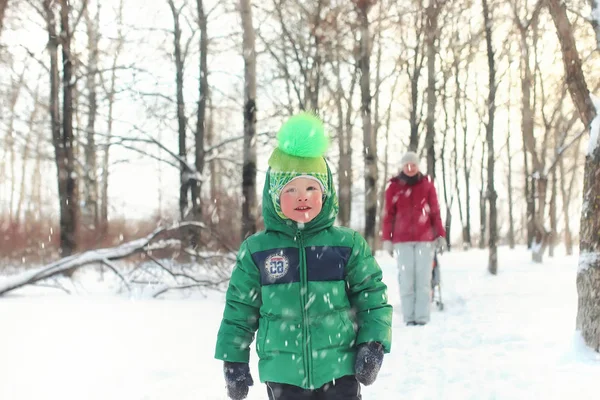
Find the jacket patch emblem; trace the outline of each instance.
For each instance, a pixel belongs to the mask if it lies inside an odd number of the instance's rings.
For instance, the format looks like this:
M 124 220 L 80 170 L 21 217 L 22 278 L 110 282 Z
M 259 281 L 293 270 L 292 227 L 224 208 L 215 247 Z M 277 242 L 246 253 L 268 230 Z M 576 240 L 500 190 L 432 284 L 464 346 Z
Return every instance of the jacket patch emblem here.
M 269 280 L 272 281 L 278 280 L 286 275 L 289 269 L 289 261 L 287 257 L 281 253 L 273 254 L 266 258 L 265 262 L 265 266 L 266 274 Z

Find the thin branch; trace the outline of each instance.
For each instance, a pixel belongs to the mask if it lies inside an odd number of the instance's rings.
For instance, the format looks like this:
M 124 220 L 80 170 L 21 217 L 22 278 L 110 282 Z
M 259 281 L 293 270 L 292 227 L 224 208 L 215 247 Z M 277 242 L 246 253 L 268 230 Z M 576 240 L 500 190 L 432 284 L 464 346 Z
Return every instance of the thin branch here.
M 112 262 L 107 259 L 104 259 L 100 262 L 115 273 L 125 285 L 130 292 L 132 290 L 131 289 L 128 283 L 124 277 L 118 272 L 117 268 Z
M 152 296 L 155 298 L 164 293 L 171 290 L 180 290 L 198 287 L 215 287 L 227 281 L 225 280 L 217 282 L 205 281 L 201 281 L 197 283 L 189 284 L 173 287 L 166 286 L 159 289 L 154 292 Z

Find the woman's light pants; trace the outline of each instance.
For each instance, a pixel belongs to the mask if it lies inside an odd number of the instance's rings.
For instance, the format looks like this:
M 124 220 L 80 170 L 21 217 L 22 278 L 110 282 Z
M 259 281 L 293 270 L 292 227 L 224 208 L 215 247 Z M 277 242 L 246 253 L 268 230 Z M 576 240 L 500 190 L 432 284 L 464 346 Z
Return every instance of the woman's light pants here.
M 431 288 L 432 266 L 434 254 L 434 247 L 433 242 L 407 242 L 394 244 L 394 249 L 398 265 L 398 276 L 401 299 L 402 310 L 405 322 L 411 322 L 424 323 L 429 322 L 430 318 Z

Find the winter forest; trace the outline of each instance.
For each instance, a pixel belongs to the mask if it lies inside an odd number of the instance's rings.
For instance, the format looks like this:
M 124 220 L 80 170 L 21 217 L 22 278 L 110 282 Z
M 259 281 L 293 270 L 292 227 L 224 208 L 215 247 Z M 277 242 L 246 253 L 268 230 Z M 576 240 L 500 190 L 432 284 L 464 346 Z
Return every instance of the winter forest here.
M 241 241 L 265 227 L 261 207 L 268 158 L 283 120 L 300 111 L 312 111 L 323 120 L 329 137 L 328 159 L 340 204 L 335 224 L 355 229 L 365 238 L 381 266 L 394 309 L 400 302 L 395 262 L 381 249 L 385 191 L 390 179 L 400 173 L 400 158 L 408 150 L 418 153 L 422 172 L 431 177 L 437 191 L 449 250 L 440 257 L 447 309 L 433 312 L 432 323 L 419 332 L 393 322 L 394 350 L 385 359 L 378 382 L 363 391 L 363 398 L 386 398 L 439 399 L 597 398 L 600 365 L 600 118 L 600 1 L 589 0 L 0 0 L 0 319 L 14 326 L 0 333 L 0 373 L 14 382 L 0 389 L 0 398 L 225 399 L 221 365 L 211 358 L 228 282 Z M 52 365 L 48 360 L 65 354 L 43 346 L 21 355 L 7 345 L 20 340 L 43 341 L 47 338 L 94 354 L 86 361 L 70 350 L 64 362 L 74 379 L 67 388 L 49 375 L 41 380 L 50 392 L 31 388 L 18 371 L 29 363 L 39 363 L 27 375 L 37 380 Z M 494 372 L 484 373 L 472 367 L 459 377 L 448 372 L 473 359 Z M 507 325 L 528 326 L 521 342 L 513 343 Z M 251 364 L 255 383 L 249 399 L 266 398 Z M 83 376 L 74 365 L 88 361 L 95 377 Z M 109 373 L 99 366 L 116 360 L 125 364 Z M 474 357 L 448 351 L 455 346 L 477 351 Z M 543 368 L 540 377 L 528 379 L 529 369 Z M 578 386 L 562 385 L 566 376 L 579 380 Z M 555 333 L 543 344 L 532 344 L 550 331 Z M 507 355 L 488 362 L 489 351 Z M 202 378 L 203 363 L 216 370 Z M 106 339 L 123 327 L 123 338 Z M 560 350 L 572 339 L 577 350 Z M 545 347 L 559 360 L 544 358 Z M 525 347 L 533 355 L 514 356 Z M 411 354 L 401 343 L 414 343 Z M 495 310 L 496 320 L 482 317 Z M 125 365 L 139 367 L 133 375 Z

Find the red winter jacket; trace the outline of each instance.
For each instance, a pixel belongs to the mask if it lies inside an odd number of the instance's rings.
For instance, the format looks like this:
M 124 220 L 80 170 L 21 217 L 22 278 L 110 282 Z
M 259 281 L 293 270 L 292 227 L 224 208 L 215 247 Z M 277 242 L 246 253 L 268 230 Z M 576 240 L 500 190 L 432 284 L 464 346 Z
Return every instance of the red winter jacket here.
M 410 185 L 403 179 L 399 177 L 392 178 L 386 190 L 385 207 L 382 230 L 382 239 L 393 243 L 406 242 L 430 242 L 441 236 L 445 237 L 446 233 L 440 217 L 440 210 L 435 188 L 430 178 L 421 175 L 416 183 Z

